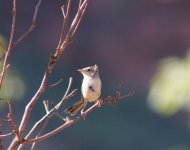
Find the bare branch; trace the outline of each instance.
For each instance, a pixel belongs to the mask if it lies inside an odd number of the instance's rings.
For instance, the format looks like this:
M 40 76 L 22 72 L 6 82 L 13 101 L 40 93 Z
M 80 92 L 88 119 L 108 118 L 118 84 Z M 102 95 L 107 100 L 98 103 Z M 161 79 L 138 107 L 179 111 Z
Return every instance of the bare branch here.
M 81 15 L 73 31 L 72 36 L 74 35 L 78 27 L 83 16 L 87 7 L 88 3 L 86 3 L 84 8 L 83 9 L 81 13 Z
M 0 88 L 1 88 L 5 74 L 8 62 L 9 56 L 10 56 L 11 48 L 13 43 L 14 33 L 15 35 L 16 23 L 16 0 L 13 0 L 13 4 L 12 15 L 12 24 L 10 38 L 8 48 L 6 53 L 4 62 L 0 78 Z
M 77 28 L 81 18 L 82 18 L 82 13 L 86 8 L 88 1 L 88 0 L 83 1 L 79 8 L 75 16 L 77 16 L 73 19 L 72 23 L 73 22 L 67 32 L 68 21 L 68 20 L 70 16 L 71 4 L 71 0 L 68 0 L 67 2 L 67 6 L 65 15 L 63 14 L 65 17 L 63 22 L 62 31 L 60 37 L 59 42 L 54 54 L 51 56 L 46 70 L 45 71 L 43 79 L 39 88 L 33 97 L 30 101 L 25 108 L 25 109 L 19 128 L 19 130 L 21 134 L 24 132 L 29 120 L 31 113 L 32 110 L 40 96 L 44 93 L 47 87 L 47 85 L 48 79 L 54 68 L 58 60 L 59 60 L 63 53 L 66 47 L 70 44 L 74 34 L 73 31 L 76 31 Z M 34 129 L 35 130 L 44 119 L 46 119 L 47 115 L 47 113 L 31 130 L 27 136 L 28 137 L 30 136 Z M 17 140 L 16 136 L 9 147 L 9 149 L 13 148 L 14 147 L 18 147 L 18 142 L 17 144 L 18 138 Z M 68 98 L 66 96 L 64 100 L 63 98 L 60 103 L 55 106 L 59 108 Z M 53 112 L 57 109 L 55 108 L 49 112 L 51 113 Z M 76 90 L 74 90 L 73 93 L 76 93 Z
M 38 0 L 38 2 L 35 8 L 35 9 L 32 22 L 33 22 L 34 25 L 36 22 L 39 11 L 40 6 L 42 2 L 42 0 Z
M 69 127 L 77 122 L 82 119 L 84 119 L 84 115 L 86 117 L 88 114 L 101 106 L 105 104 L 110 104 L 108 103 L 115 101 L 115 100 L 119 100 L 124 96 L 119 96 L 121 95 L 120 92 L 118 96 L 118 94 L 111 96 L 109 96 L 103 99 L 99 99 L 98 102 L 93 105 L 88 109 L 84 112 L 84 114 L 77 117 L 73 119 L 67 117 L 67 119 L 65 123 L 52 131 L 50 131 L 50 132 L 39 137 L 34 139 L 27 140 L 26 143 L 31 144 L 35 142 L 38 142 L 46 139 L 60 132 L 66 128 Z M 127 95 L 130 96 L 131 96 L 132 93 L 131 93 L 129 94 Z
M 26 143 L 31 144 L 35 142 L 38 142 L 46 139 L 58 133 L 68 127 L 75 123 L 74 121 L 78 121 L 79 119 L 80 118 L 73 120 L 69 120 L 65 123 L 59 127 L 52 131 L 46 134 L 34 139 L 27 140 Z
M 30 26 L 28 30 L 17 39 L 16 42 L 13 43 L 14 33 L 15 35 L 16 23 L 16 0 L 13 0 L 13 5 L 12 16 L 13 14 L 12 21 L 12 26 L 10 38 L 7 52 L 2 56 L 1 55 L 0 62 L 5 56 L 5 58 L 4 62 L 3 67 L 0 78 L 0 88 L 1 88 L 4 78 L 5 74 L 8 61 L 11 51 L 11 49 L 12 49 L 17 45 L 25 38 L 26 38 L 31 31 L 35 28 L 36 19 L 38 14 L 39 8 L 42 0 L 38 0 L 38 2 L 35 8 L 33 19 L 32 25 Z
M 82 3 L 82 0 L 79 0 L 79 4 L 78 8 L 80 8 Z
M 68 21 L 66 18 L 68 17 L 69 18 L 70 11 L 71 5 L 71 0 L 68 0 L 67 10 L 66 17 L 63 23 L 63 30 L 61 34 L 60 41 L 64 43 L 62 43 L 60 48 L 59 44 L 60 45 L 59 43 L 55 53 L 50 59 L 49 63 L 40 87 L 37 92 L 26 107 L 25 110 L 21 123 L 19 129 L 21 133 L 23 132 L 28 122 L 28 120 L 30 116 L 32 109 L 39 97 L 44 91 L 44 88 L 45 90 L 47 84 L 48 78 L 55 66 L 57 61 L 58 61 L 62 54 L 64 50 L 68 44 L 70 40 L 68 38 L 68 34 L 70 38 L 72 37 L 71 30 L 68 31 L 66 39 L 64 41 L 63 39 Z M 79 20 L 76 20 L 76 24 L 77 26 L 77 21 Z M 77 14 L 79 13 L 81 12 L 77 12 Z M 67 21 L 65 21 L 66 19 Z M 75 27 L 74 25 L 73 27 Z
M 55 114 L 58 118 L 65 122 L 66 120 L 66 118 L 61 115 L 57 110 L 55 113 Z
M 26 127 L 27 124 L 30 116 L 30 114 L 35 104 L 38 99 L 44 92 L 46 88 L 47 80 L 47 79 L 49 75 L 50 74 L 46 74 L 48 73 L 46 72 L 43 79 L 40 87 L 29 103 L 27 105 L 25 109 L 25 111 L 23 117 L 21 121 L 21 123 L 19 127 L 19 131 L 22 133 Z
M 38 120 L 29 132 L 25 138 L 25 140 L 28 140 L 30 137 L 39 126 L 46 120 L 47 121 L 43 124 L 42 128 L 44 129 L 42 129 L 43 131 L 49 122 L 49 119 L 51 119 L 53 115 L 54 115 L 57 110 L 55 107 L 53 108 L 47 113 L 46 114 L 46 115 L 42 117 L 39 121 Z M 68 100 L 75 95 L 77 90 L 76 89 L 72 91 L 69 95 L 64 98 L 64 102 L 65 101 Z M 25 145 L 23 144 L 19 146 L 18 150 L 23 149 L 21 148 Z M 63 100 L 63 99 L 61 100 L 62 102 Z M 36 140 L 35 142 L 37 142 Z
M 10 123 L 12 130 L 16 135 L 20 143 L 23 141 L 22 136 L 19 131 L 18 128 L 17 129 L 15 122 L 14 124 L 12 113 L 13 113 L 12 110 L 12 105 L 10 101 L 6 102 L 8 103 L 9 112 L 7 118 L 8 118 L 8 122 Z
M 33 17 L 32 24 L 25 33 L 20 36 L 16 41 L 17 42 L 14 42 L 11 48 L 11 49 L 15 47 L 17 45 L 23 40 L 33 31 L 36 26 L 36 22 L 39 11 L 39 10 L 42 0 L 38 0 L 37 4 L 36 4 L 34 13 Z
M 41 137 L 41 135 L 47 126 L 49 122 L 50 118 L 49 117 L 43 125 L 36 137 L 36 140 L 40 135 Z M 37 141 L 33 143 L 31 149 L 32 150 L 34 150 L 37 144 Z M 21 148 L 19 146 L 18 150 Z
M 44 116 L 37 122 L 36 123 L 25 138 L 26 139 L 28 139 L 34 131 L 35 129 L 36 131 L 37 127 L 39 127 L 44 120 L 48 117 L 54 112 L 56 107 L 52 108 L 49 112 L 49 113 Z M 74 90 L 66 97 L 65 97 L 64 101 L 65 99 L 65 101 L 69 99 L 75 95 L 76 94 L 76 90 Z
M 63 6 L 65 5 L 61 6 L 61 9 L 63 14 L 64 20 L 66 16 L 65 11 L 65 6 Z
M 62 100 L 54 107 L 58 110 L 62 104 L 66 101 L 66 97 L 68 94 L 68 93 L 70 90 L 73 80 L 73 79 L 71 76 L 69 79 L 69 84 L 67 89 L 62 99 Z
M 63 79 L 62 78 L 55 83 L 48 86 L 47 89 L 48 90 L 58 85 L 62 82 L 63 82 Z
M 12 135 L 14 133 L 11 132 L 6 134 L 0 134 L 0 137 L 6 137 Z M 0 140 L 1 141 L 1 139 Z M 0 146 L 1 147 L 1 146 Z M 0 149 L 1 149 L 1 148 Z
M 103 105 L 108 104 L 115 105 L 118 100 L 129 96 L 135 93 L 130 93 L 126 95 L 121 96 L 121 87 L 117 90 L 115 95 L 107 97 L 103 99 L 99 99 L 95 104 L 85 111 L 83 115 L 80 115 L 74 118 L 71 118 L 67 116 L 65 118 L 61 115 L 60 115 L 58 111 L 65 102 L 76 94 L 76 89 L 69 93 L 73 80 L 71 77 L 66 91 L 64 95 L 57 105 L 53 108 L 49 109 L 48 101 L 43 101 L 46 113 L 40 120 L 38 120 L 26 136 L 24 140 L 22 136 L 25 131 L 27 126 L 33 109 L 35 105 L 39 98 L 46 90 L 56 86 L 64 80 L 62 79 L 55 83 L 50 85 L 48 83 L 49 77 L 63 53 L 66 48 L 72 41 L 73 37 L 76 32 L 88 6 L 88 0 L 79 0 L 78 9 L 73 20 L 70 21 L 73 22 L 69 25 L 70 14 L 71 10 L 71 4 L 72 0 L 67 0 L 67 5 L 61 7 L 63 15 L 63 20 L 62 29 L 57 47 L 54 53 L 50 58 L 42 80 L 40 86 L 34 95 L 25 108 L 25 109 L 20 125 L 18 129 L 13 119 L 12 106 L 10 102 L 8 101 L 9 110 L 8 117 L 7 117 L 14 134 L 15 132 L 15 137 L 9 147 L 10 150 L 18 149 L 18 150 L 22 149 L 25 144 L 32 144 L 32 149 L 34 149 L 37 143 L 50 137 L 56 134 L 80 120 L 87 116 L 91 112 Z M 23 34 L 13 44 L 14 33 L 15 35 L 16 17 L 16 0 L 13 0 L 13 15 L 11 33 L 8 47 L 7 52 L 5 52 L 4 56 L 1 56 L 0 60 L 4 60 L 3 68 L 0 77 L 0 87 L 1 87 L 5 74 L 6 70 L 8 67 L 8 61 L 10 54 L 11 49 L 15 47 L 19 43 L 34 29 L 36 25 L 36 21 L 39 10 L 42 0 L 38 0 L 35 9 L 33 17 L 32 24 L 27 31 Z M 49 122 L 49 120 L 55 115 L 56 115 L 63 120 L 63 124 L 55 129 L 47 133 L 42 134 Z M 32 134 L 36 131 L 38 127 L 41 127 L 36 137 L 30 140 Z M 3 134 L 0 133 L 0 150 L 1 148 L 1 137 L 5 137 L 10 135 L 13 133 Z
M 70 15 L 71 5 L 71 0 L 68 0 L 67 6 L 66 10 L 67 8 L 66 13 L 65 15 L 65 11 L 64 8 L 63 10 L 64 6 L 61 7 L 62 9 L 64 19 L 63 22 L 62 30 L 59 42 L 57 49 L 58 51 L 60 49 L 62 42 L 63 42 L 67 27 Z
M 44 123 L 36 137 L 37 138 L 40 136 L 45 129 L 49 122 L 50 118 L 49 116 L 46 120 L 46 122 Z M 43 102 L 45 109 L 47 115 L 49 112 L 49 102 L 46 100 L 44 100 Z M 34 142 L 31 147 L 31 150 L 34 150 L 37 144 L 37 142 Z M 18 146 L 20 147 L 18 149 L 22 148 L 22 146 Z
M 32 25 L 30 26 L 28 30 L 17 39 L 16 42 L 13 43 L 14 33 L 15 35 L 16 23 L 16 0 L 13 0 L 13 5 L 12 16 L 13 14 L 12 21 L 12 26 L 10 38 L 7 52 L 2 56 L 1 55 L 0 61 L 5 55 L 5 59 L 4 62 L 3 67 L 0 78 L 0 88 L 1 88 L 4 78 L 5 74 L 8 61 L 11 51 L 11 49 L 12 49 L 17 45 L 25 38 L 26 38 L 31 31 L 35 28 L 36 19 L 38 14 L 39 8 L 42 0 L 38 0 L 38 2 L 35 8 L 33 19 Z
M 59 57 L 55 57 L 55 55 L 51 57 L 50 58 L 49 63 L 44 75 L 44 77 L 41 83 L 41 86 L 40 87 L 34 96 L 28 104 L 25 109 L 25 110 L 21 123 L 19 127 L 19 129 L 21 132 L 22 133 L 25 129 L 27 124 L 32 110 L 35 104 L 38 99 L 44 92 L 47 86 L 47 84 L 48 78 L 54 68 L 56 64 L 56 63 L 60 57 L 60 54 Z M 71 0 L 68 0 L 68 6 L 69 8 L 67 8 L 68 12 L 68 15 L 70 11 L 68 10 L 70 9 L 71 5 Z M 66 25 L 67 26 L 68 21 L 64 21 L 63 26 L 64 29 Z M 64 35 L 65 30 L 65 28 L 61 34 Z M 60 41 L 62 41 L 62 37 L 61 35 Z M 57 49 L 56 52 L 58 51 Z M 69 18 L 69 15 L 68 16 Z
M 45 108 L 46 114 L 49 113 L 49 104 L 48 100 L 44 100 L 43 103 Z
M 79 2 L 79 7 L 78 12 L 73 20 L 72 24 L 71 25 L 70 31 L 72 36 L 74 35 L 77 29 L 84 14 L 88 4 L 88 0 L 85 0 L 81 5 L 80 3 L 82 2 Z

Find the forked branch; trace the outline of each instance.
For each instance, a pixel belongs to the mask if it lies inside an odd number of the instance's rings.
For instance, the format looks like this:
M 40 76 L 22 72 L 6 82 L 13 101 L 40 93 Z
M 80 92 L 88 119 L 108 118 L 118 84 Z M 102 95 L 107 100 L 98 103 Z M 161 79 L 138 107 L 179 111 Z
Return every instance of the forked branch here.
M 13 116 L 12 105 L 10 101 L 6 102 L 8 103 L 9 112 L 7 118 L 8 118 L 8 122 L 9 122 L 12 129 L 13 133 L 15 133 L 18 139 L 18 142 L 21 143 L 22 143 L 23 139 L 22 136 L 19 131 L 13 119 Z
M 115 95 L 111 96 L 109 96 L 103 99 L 99 99 L 99 102 L 98 102 L 93 105 L 88 109 L 85 111 L 83 115 L 79 115 L 79 116 L 74 118 L 66 117 L 65 122 L 64 124 L 58 127 L 52 131 L 50 131 L 50 132 L 38 137 L 34 139 L 32 139 L 26 140 L 26 143 L 31 144 L 35 142 L 38 142 L 46 139 L 49 138 L 54 135 L 60 132 L 68 127 L 72 126 L 74 124 L 85 117 L 87 117 L 88 114 L 93 111 L 97 109 L 103 105 L 108 104 L 116 104 L 114 103 L 121 99 L 125 98 L 134 94 L 135 92 L 133 91 L 126 95 L 121 95 L 120 90 L 119 92 L 117 91 Z
M 69 25 L 68 22 L 69 17 L 70 19 L 71 1 L 73 0 L 69 0 L 67 1 L 67 5 L 65 8 L 66 10 L 61 9 L 67 13 L 63 13 L 64 20 L 63 22 L 62 33 L 61 31 L 59 42 L 54 54 L 51 56 L 46 70 L 45 71 L 44 76 L 42 80 L 41 84 L 39 88 L 33 97 L 30 101 L 25 108 L 25 111 L 22 118 L 19 128 L 20 133 L 23 134 L 24 131 L 28 123 L 31 113 L 32 110 L 40 96 L 45 92 L 48 86 L 48 79 L 52 72 L 58 60 L 59 60 L 67 46 L 70 44 L 72 39 L 74 35 L 74 31 L 76 31 L 80 22 L 81 19 L 87 7 L 86 7 L 88 3 L 88 0 L 80 0 L 79 3 L 80 4 L 75 16 L 67 32 L 67 30 L 66 30 Z M 9 148 L 14 148 L 18 146 L 17 142 L 18 140 L 16 136 Z
M 67 128 L 71 126 L 80 120 L 85 119 L 88 115 L 91 112 L 106 104 L 111 105 L 115 105 L 118 100 L 125 98 L 134 94 L 134 92 L 132 92 L 127 95 L 121 95 L 121 87 L 116 91 L 115 95 L 104 98 L 98 100 L 98 102 L 93 105 L 82 114 L 71 118 L 70 116 L 60 114 L 59 111 L 62 105 L 68 100 L 72 97 L 76 95 L 77 91 L 76 89 L 70 92 L 71 87 L 73 80 L 72 78 L 69 79 L 69 83 L 64 95 L 60 100 L 54 107 L 50 108 L 48 104 L 48 101 L 44 101 L 44 105 L 46 114 L 42 118 L 36 122 L 32 128 L 26 133 L 26 128 L 28 124 L 31 117 L 31 113 L 34 107 L 41 96 L 44 93 L 48 90 L 56 86 L 61 83 L 62 83 L 63 79 L 60 80 L 53 84 L 49 84 L 49 78 L 55 67 L 57 63 L 63 54 L 68 45 L 71 44 L 74 36 L 84 15 L 88 5 L 89 0 L 79 0 L 77 11 L 72 20 L 71 19 L 71 15 L 72 0 L 67 0 L 67 3 L 61 7 L 62 15 L 63 13 L 63 18 L 62 27 L 59 40 L 57 45 L 53 53 L 54 54 L 49 57 L 49 61 L 45 70 L 42 80 L 38 89 L 31 99 L 29 101 L 25 108 L 20 124 L 18 128 L 13 119 L 12 104 L 8 101 L 9 112 L 7 117 L 7 121 L 10 125 L 12 129 L 12 132 L 7 134 L 0 134 L 0 148 L 1 146 L 1 138 L 8 136 L 15 133 L 15 136 L 8 148 L 10 150 L 16 150 L 14 149 L 20 150 L 27 144 L 32 144 L 32 149 L 34 149 L 37 143 L 48 138 L 49 138 Z M 36 20 L 42 0 L 38 0 L 38 1 L 35 7 L 32 24 L 27 31 L 18 38 L 15 42 L 13 41 L 15 32 L 16 24 L 16 0 L 13 0 L 13 6 L 12 25 L 9 43 L 7 50 L 3 48 L 5 52 L 2 57 L 1 55 L 0 61 L 3 60 L 3 68 L 0 74 L 0 88 L 2 85 L 3 81 L 8 64 L 8 60 L 10 55 L 11 49 L 20 43 L 23 39 L 27 37 L 30 32 L 35 28 L 36 24 Z M 49 122 L 51 118 L 55 115 L 59 117 L 64 123 L 53 130 L 47 133 L 43 133 Z
M 14 43 L 13 39 L 14 41 L 14 37 L 16 29 L 16 11 L 17 13 L 16 4 L 16 0 L 13 0 L 12 18 L 12 25 L 10 37 L 9 44 L 7 50 L 7 52 L 5 47 L 3 48 L 4 50 L 4 54 L 0 57 L 0 61 L 4 59 L 2 70 L 0 74 L 0 89 L 3 83 L 4 78 L 6 71 L 7 67 L 10 54 L 12 49 L 28 36 L 30 32 L 31 33 L 32 32 L 36 25 L 37 15 L 38 17 L 39 8 L 41 4 L 42 0 L 38 0 L 38 3 L 36 5 L 33 17 L 32 24 L 27 31 L 22 34 Z
M 6 54 L 5 52 L 5 57 L 3 65 L 1 74 L 0 79 L 0 88 L 1 88 L 5 74 L 8 62 L 9 56 L 10 56 L 11 48 L 13 43 L 14 33 L 15 35 L 16 23 L 16 0 L 13 0 L 13 4 L 12 15 L 12 24 L 10 36 L 8 48 Z

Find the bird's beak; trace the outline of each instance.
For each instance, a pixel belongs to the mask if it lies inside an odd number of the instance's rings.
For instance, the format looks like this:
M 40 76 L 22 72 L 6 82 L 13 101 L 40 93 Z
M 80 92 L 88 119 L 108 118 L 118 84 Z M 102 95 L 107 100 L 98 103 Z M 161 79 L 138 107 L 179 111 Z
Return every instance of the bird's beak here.
M 83 69 L 78 69 L 77 71 L 81 73 L 83 72 Z

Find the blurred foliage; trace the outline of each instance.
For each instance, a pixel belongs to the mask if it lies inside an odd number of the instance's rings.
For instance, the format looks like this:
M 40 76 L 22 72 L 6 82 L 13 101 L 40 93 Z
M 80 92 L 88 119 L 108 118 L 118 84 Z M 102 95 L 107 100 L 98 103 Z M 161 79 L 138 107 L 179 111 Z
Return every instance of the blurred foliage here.
M 7 70 L 5 76 L 3 84 L 0 90 L 0 98 L 6 100 L 20 99 L 24 94 L 25 92 L 25 85 L 23 81 L 23 78 L 17 69 L 11 65 Z M 0 58 L 3 55 L 4 51 L 3 47 L 6 47 L 6 41 L 4 37 L 0 35 L 0 44 L 1 42 L 0 51 Z M 0 72 L 2 71 L 3 61 L 4 60 L 3 58 L 0 62 Z M 0 103 L 0 106 L 3 106 L 4 102 Z
M 4 52 L 4 49 L 3 49 L 7 44 L 6 40 L 5 39 L 1 34 L 0 37 L 0 59 Z M 2 68 L 2 61 L 0 64 Z
M 190 108 L 190 56 L 190 52 L 188 52 L 186 56 L 183 58 L 173 57 L 169 57 L 164 59 L 159 63 L 158 68 L 151 81 L 149 93 L 148 98 L 148 104 L 152 110 L 159 114 L 166 116 L 169 116 L 174 114 L 180 110 L 182 109 L 189 110 Z

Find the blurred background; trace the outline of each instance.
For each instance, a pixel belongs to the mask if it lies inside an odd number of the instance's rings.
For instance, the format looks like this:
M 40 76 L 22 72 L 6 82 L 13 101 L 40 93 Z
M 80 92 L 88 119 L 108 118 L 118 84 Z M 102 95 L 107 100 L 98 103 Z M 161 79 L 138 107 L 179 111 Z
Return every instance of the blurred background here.
M 38 144 L 37 149 L 93 150 L 116 149 L 141 150 L 190 150 L 190 36 L 190 0 L 184 0 L 90 0 L 89 6 L 71 45 L 66 50 L 61 58 L 50 78 L 49 83 L 53 83 L 63 77 L 63 83 L 49 91 L 40 98 L 36 105 L 29 123 L 28 130 L 32 127 L 35 122 L 45 114 L 42 102 L 45 98 L 53 103 L 58 102 L 64 94 L 70 75 L 75 79 L 72 88 L 80 89 L 82 77 L 76 70 L 77 69 L 91 65 L 98 64 L 100 68 L 100 75 L 103 82 L 102 97 L 113 94 L 117 88 L 119 82 L 122 82 L 124 94 L 134 90 L 136 91 L 135 95 L 119 101 L 116 107 L 112 107 L 106 106 L 91 113 L 85 121 L 81 121 L 58 134 Z M 65 0 L 56 0 L 52 1 L 48 0 L 42 2 L 35 30 L 22 42 L 12 50 L 11 56 L 9 61 L 10 67 L 7 72 L 3 87 L 0 91 L 0 97 L 13 100 L 14 112 L 14 118 L 17 124 L 19 124 L 25 107 L 38 88 L 42 79 L 49 57 L 54 51 L 58 42 L 63 18 L 60 7 L 65 4 Z M 16 38 L 26 31 L 31 24 L 35 5 L 37 0 L 26 1 L 20 0 L 17 3 L 17 13 Z M 11 26 L 11 13 L 12 1 L 0 0 L 0 41 L 6 45 L 9 39 Z M 50 123 L 46 131 L 52 130 L 62 123 L 56 116 Z M 7 106 L 5 102 L 0 102 L 0 117 L 6 117 L 7 111 Z M 78 95 L 68 102 L 61 111 L 70 106 L 76 101 L 80 100 L 80 91 Z M 10 131 L 6 124 L 2 124 L 3 131 L 6 132 Z M 5 146 L 9 143 L 10 137 L 4 138 Z M 75 12 L 77 3 L 73 0 L 73 7 L 72 11 Z M 2 54 L 2 47 L 0 47 L 0 57 Z

